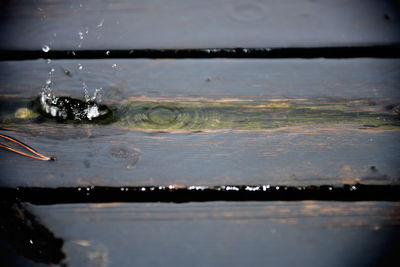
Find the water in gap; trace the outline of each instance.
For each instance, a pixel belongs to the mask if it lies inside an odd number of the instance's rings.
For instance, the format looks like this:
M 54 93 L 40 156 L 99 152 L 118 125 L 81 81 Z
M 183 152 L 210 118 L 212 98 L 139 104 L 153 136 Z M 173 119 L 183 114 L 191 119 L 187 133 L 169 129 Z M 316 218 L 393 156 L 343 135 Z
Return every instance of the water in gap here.
M 77 121 L 86 120 L 90 121 L 96 118 L 102 117 L 110 112 L 108 108 L 101 104 L 102 98 L 102 88 L 95 88 L 93 96 L 90 95 L 89 88 L 84 81 L 82 85 L 84 100 L 75 99 L 70 97 L 59 97 L 55 95 L 54 84 L 52 80 L 52 76 L 55 69 L 51 67 L 48 74 L 48 78 L 45 83 L 40 94 L 39 103 L 40 101 L 40 109 L 45 115 L 56 118 L 60 120 L 73 120 Z M 78 69 L 80 70 L 84 67 L 80 64 L 78 64 Z M 51 65 L 51 59 L 46 62 Z
M 101 92 L 102 88 L 96 88 L 93 97 L 90 96 L 89 89 L 85 82 L 83 81 L 84 101 L 68 97 L 57 97 L 54 92 L 51 74 L 53 72 L 49 72 L 49 77 L 42 89 L 40 97 L 40 105 L 43 112 L 52 117 L 63 120 L 73 120 L 77 121 L 84 120 L 91 120 L 105 115 L 110 111 L 105 106 L 100 104 L 101 98 Z

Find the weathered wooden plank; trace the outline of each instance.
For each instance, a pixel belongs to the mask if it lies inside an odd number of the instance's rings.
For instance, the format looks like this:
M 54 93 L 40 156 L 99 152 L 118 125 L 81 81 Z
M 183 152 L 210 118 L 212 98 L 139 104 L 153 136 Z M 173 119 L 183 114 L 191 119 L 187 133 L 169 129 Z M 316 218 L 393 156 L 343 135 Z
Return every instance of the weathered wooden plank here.
M 5 97 L 0 103 L 2 127 L 13 130 L 7 133 L 48 155 L 54 155 L 59 159 L 55 162 L 38 162 L 23 158 L 8 151 L 1 150 L 1 185 L 6 186 L 42 186 L 49 187 L 90 185 L 131 186 L 180 184 L 187 185 L 260 184 L 329 184 L 352 183 L 358 178 L 362 183 L 390 184 L 396 182 L 399 176 L 399 140 L 397 107 L 400 97 L 398 73 L 400 61 L 395 59 L 298 60 L 236 60 L 209 59 L 205 60 L 54 60 L 49 64 L 43 61 L 0 62 L 0 94 Z M 129 105 L 122 117 L 111 125 L 98 126 L 84 123 L 35 123 L 27 114 L 17 109 L 27 107 L 26 99 L 30 100 L 39 95 L 41 88 L 47 81 L 49 68 L 55 68 L 52 77 L 54 94 L 83 98 L 82 82 L 86 82 L 92 95 L 95 88 L 103 87 L 104 103 L 117 108 Z M 163 123 L 169 120 L 171 112 L 144 112 L 139 108 L 142 104 L 155 106 L 179 105 L 179 111 L 200 110 L 211 116 L 189 116 L 189 124 Z M 152 123 L 139 124 L 132 118 L 143 113 Z M 382 126 L 390 126 L 392 130 L 387 132 Z M 238 129 L 245 129 L 253 131 L 235 131 Z
M 185 1 L 181 0 L 169 1 L 167 6 L 163 1 L 122 1 L 17 1 L 8 1 L 2 4 L 0 27 L 3 36 L 0 49 L 39 50 L 45 45 L 54 50 L 111 49 L 170 48 L 256 47 L 306 47 L 399 44 L 400 39 L 398 32 L 400 24 L 398 7 L 396 1 L 360 1 L 356 0 L 338 1 L 253 1 L 243 0 L 229 1 L 225 0 L 215 1 Z
M 57 156 L 56 162 L 43 162 L 24 157 L 5 150 L 0 151 L 1 186 L 42 186 L 46 187 L 100 185 L 116 186 L 169 185 L 176 184 L 187 185 L 262 184 L 280 184 L 297 185 L 354 183 L 358 178 L 361 183 L 374 184 L 386 184 L 397 183 L 400 172 L 399 158 L 400 144 L 399 131 L 366 130 L 342 127 L 331 128 L 305 127 L 284 128 L 276 130 L 252 131 L 235 131 L 225 130 L 193 133 L 189 132 L 177 133 L 166 133 L 135 131 L 112 127 L 88 125 L 16 125 L 13 131 L 7 133 L 28 144 L 47 156 Z
M 290 266 L 365 266 L 398 265 L 397 251 L 399 246 L 399 204 L 392 202 L 360 202 L 356 203 L 336 202 L 257 202 L 166 204 L 84 204 L 39 206 L 29 205 L 30 210 L 39 217 L 37 219 L 50 229 L 56 236 L 64 239 L 64 250 L 67 257 L 65 261 L 69 266 L 83 265 L 88 266 L 164 266 L 169 263 L 178 266 Z
M 48 77 L 48 73 L 52 67 L 55 71 L 52 75 L 53 86 L 56 94 L 65 94 L 83 99 L 82 81 L 86 83 L 92 95 L 95 88 L 103 88 L 104 102 L 119 102 L 129 97 L 174 98 L 185 97 L 213 99 L 235 98 L 256 100 L 271 99 L 321 98 L 342 99 L 351 99 L 368 98 L 372 100 L 383 98 L 400 99 L 400 83 L 399 79 L 400 59 L 376 59 L 366 58 L 364 59 L 314 59 L 310 60 L 298 59 L 225 59 L 147 60 L 143 59 L 129 60 L 114 59 L 106 60 L 53 60 L 48 65 L 45 60 L 12 61 L 0 62 L 0 95 L 15 95 L 19 97 L 31 97 L 38 96 Z

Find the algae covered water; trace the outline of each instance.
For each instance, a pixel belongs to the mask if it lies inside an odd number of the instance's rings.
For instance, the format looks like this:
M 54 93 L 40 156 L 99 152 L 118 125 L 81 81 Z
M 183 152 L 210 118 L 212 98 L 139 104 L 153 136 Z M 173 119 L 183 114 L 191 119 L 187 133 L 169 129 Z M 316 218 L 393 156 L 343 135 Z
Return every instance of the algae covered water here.
M 40 96 L 33 99 L 10 99 L 0 100 L 2 102 L 0 110 L 2 124 L 34 122 L 39 123 L 88 123 L 111 124 L 139 130 L 221 130 L 225 129 L 250 130 L 275 129 L 293 126 L 327 126 L 354 125 L 359 128 L 380 129 L 400 129 L 400 117 L 398 113 L 398 106 L 380 106 L 372 107 L 368 105 L 349 101 L 341 103 L 325 103 L 290 101 L 217 101 L 191 100 L 171 101 L 151 99 L 144 100 L 132 99 L 116 104 L 107 105 L 98 103 L 95 99 L 80 99 L 64 96 L 57 97 L 51 93 L 42 92 Z

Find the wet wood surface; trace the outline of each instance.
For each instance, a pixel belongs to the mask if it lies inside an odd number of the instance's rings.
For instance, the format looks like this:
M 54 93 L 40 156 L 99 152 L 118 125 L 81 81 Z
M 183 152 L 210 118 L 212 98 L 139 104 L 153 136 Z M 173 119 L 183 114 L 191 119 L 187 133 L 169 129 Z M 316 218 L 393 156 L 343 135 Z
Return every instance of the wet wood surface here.
M 0 64 L 0 133 L 13 136 L 48 156 L 57 156 L 57 161 L 45 162 L 23 157 L 4 149 L 0 149 L 0 187 L 71 187 L 90 191 L 91 186 L 167 186 L 270 185 L 337 185 L 358 183 L 386 185 L 399 184 L 400 174 L 400 133 L 399 129 L 400 91 L 400 60 L 370 58 L 330 59 L 208 59 L 152 60 L 148 59 L 40 60 L 6 61 L 4 56 Z M 26 205 L 43 225 L 64 241 L 67 266 L 265 266 L 398 266 L 400 208 L 398 202 L 336 202 L 312 201 L 270 202 L 215 202 L 176 204 L 158 203 L 137 203 Z M 224 48 L 272 48 L 365 47 L 400 45 L 400 15 L 397 1 L 350 0 L 336 1 L 182 1 L 43 1 L 3 1 L 0 5 L 1 50 L 34 51 L 40 58 L 47 50 L 92 51 L 151 49 L 203 49 Z M 97 87 L 102 89 L 103 103 L 110 106 L 117 115 L 112 123 L 62 122 L 45 118 L 32 108 L 32 101 L 39 95 L 48 78 L 56 95 L 84 99 L 83 83 L 87 84 L 91 97 Z M 1 241 L 1 255 L 17 265 L 37 265 L 16 254 L 8 243 Z M 186 118 L 183 124 L 175 123 L 180 115 Z M 138 123 L 135 116 L 142 118 L 147 123 Z M 32 246 L 37 240 L 27 239 Z
M 399 246 L 399 204 L 394 202 L 306 202 L 223 202 L 176 204 L 124 204 L 120 203 L 108 204 L 84 204 L 39 206 L 29 205 L 29 209 L 58 237 L 64 238 L 64 247 L 67 257 L 64 262 L 70 266 L 84 265 L 89 266 L 164 266 L 169 263 L 178 266 L 270 266 L 303 266 L 307 265 L 320 266 L 384 266 L 396 266 L 399 262 L 396 252 Z
M 161 49 L 247 47 L 282 47 L 365 46 L 398 44 L 400 40 L 399 29 L 400 22 L 397 2 L 388 0 L 382 1 L 367 0 L 321 1 L 257 1 L 241 0 L 229 1 L 225 0 L 213 1 L 191 1 L 179 0 L 169 1 L 167 5 L 161 0 L 147 1 L 40 1 L 3 1 L 1 7 L 0 30 L 3 36 L 0 49 L 35 50 L 40 51 L 45 44 L 53 50 L 70 50 Z
M 384 122 L 389 118 L 397 118 L 396 111 L 400 96 L 398 73 L 400 61 L 395 59 L 321 59 L 305 60 L 297 59 L 275 60 L 267 59 L 141 60 L 69 60 L 1 62 L 1 107 L 3 134 L 8 134 L 30 145 L 44 154 L 58 157 L 56 162 L 38 162 L 4 150 L 0 151 L 1 186 L 42 186 L 46 187 L 100 185 L 117 186 L 166 185 L 283 184 L 296 185 L 353 183 L 357 181 L 370 184 L 397 184 L 400 171 L 398 162 L 400 148 L 398 127 L 395 121 Z M 108 126 L 83 123 L 57 123 L 53 121 L 38 124 L 30 119 L 18 119 L 18 110 L 27 106 L 29 101 L 39 94 L 51 68 L 55 70 L 52 74 L 54 94 L 83 98 L 82 82 L 87 83 L 91 96 L 96 88 L 103 87 L 103 102 L 116 107 L 135 101 L 166 107 L 166 103 L 184 103 L 198 108 L 207 105 L 223 106 L 232 101 L 248 108 L 235 114 L 235 104 L 227 111 L 218 111 L 223 115 L 229 111 L 230 124 L 221 122 L 215 112 L 202 118 L 202 124 L 196 128 L 172 124 L 144 125 L 124 123 L 124 118 Z M 250 126 L 240 113 L 248 109 L 252 112 L 262 112 L 256 119 L 271 118 L 279 123 Z M 354 112 L 343 119 L 343 112 L 347 110 Z M 287 116 L 295 118 L 295 124 L 287 122 Z M 359 116 L 368 113 L 367 122 Z M 198 116 L 189 116 L 189 120 L 199 120 Z

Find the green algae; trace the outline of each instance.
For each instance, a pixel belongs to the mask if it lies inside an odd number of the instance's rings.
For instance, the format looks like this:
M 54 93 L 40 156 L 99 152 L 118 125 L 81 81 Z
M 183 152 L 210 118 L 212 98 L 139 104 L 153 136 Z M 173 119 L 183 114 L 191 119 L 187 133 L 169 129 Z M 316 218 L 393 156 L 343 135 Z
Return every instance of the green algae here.
M 255 130 L 260 129 L 272 129 L 291 126 L 310 125 L 325 125 L 352 124 L 360 127 L 373 128 L 400 129 L 400 116 L 391 112 L 383 111 L 379 112 L 375 111 L 368 111 L 352 110 L 345 105 L 335 104 L 300 104 L 284 102 L 231 102 L 227 103 L 209 102 L 138 102 L 127 103 L 118 113 L 119 118 L 116 123 L 126 127 L 142 129 L 173 129 L 194 130 L 211 129 L 209 130 L 224 129 Z
M 64 123 L 85 123 L 110 124 L 141 130 L 213 130 L 226 129 L 251 130 L 274 129 L 293 126 L 328 126 L 349 125 L 358 128 L 393 130 L 400 130 L 400 115 L 392 110 L 376 107 L 372 112 L 369 105 L 359 104 L 355 107 L 350 103 L 313 103 L 310 99 L 307 103 L 291 101 L 216 101 L 209 100 L 195 101 L 133 101 L 116 105 L 101 105 L 102 109 L 107 110 L 106 115 L 92 120 L 74 120 L 73 118 L 63 119 L 53 117 L 38 108 L 38 99 L 0 99 L 0 124 L 36 122 L 41 123 L 45 122 Z M 81 100 L 69 98 L 61 99 L 68 100 L 73 103 L 85 103 Z

